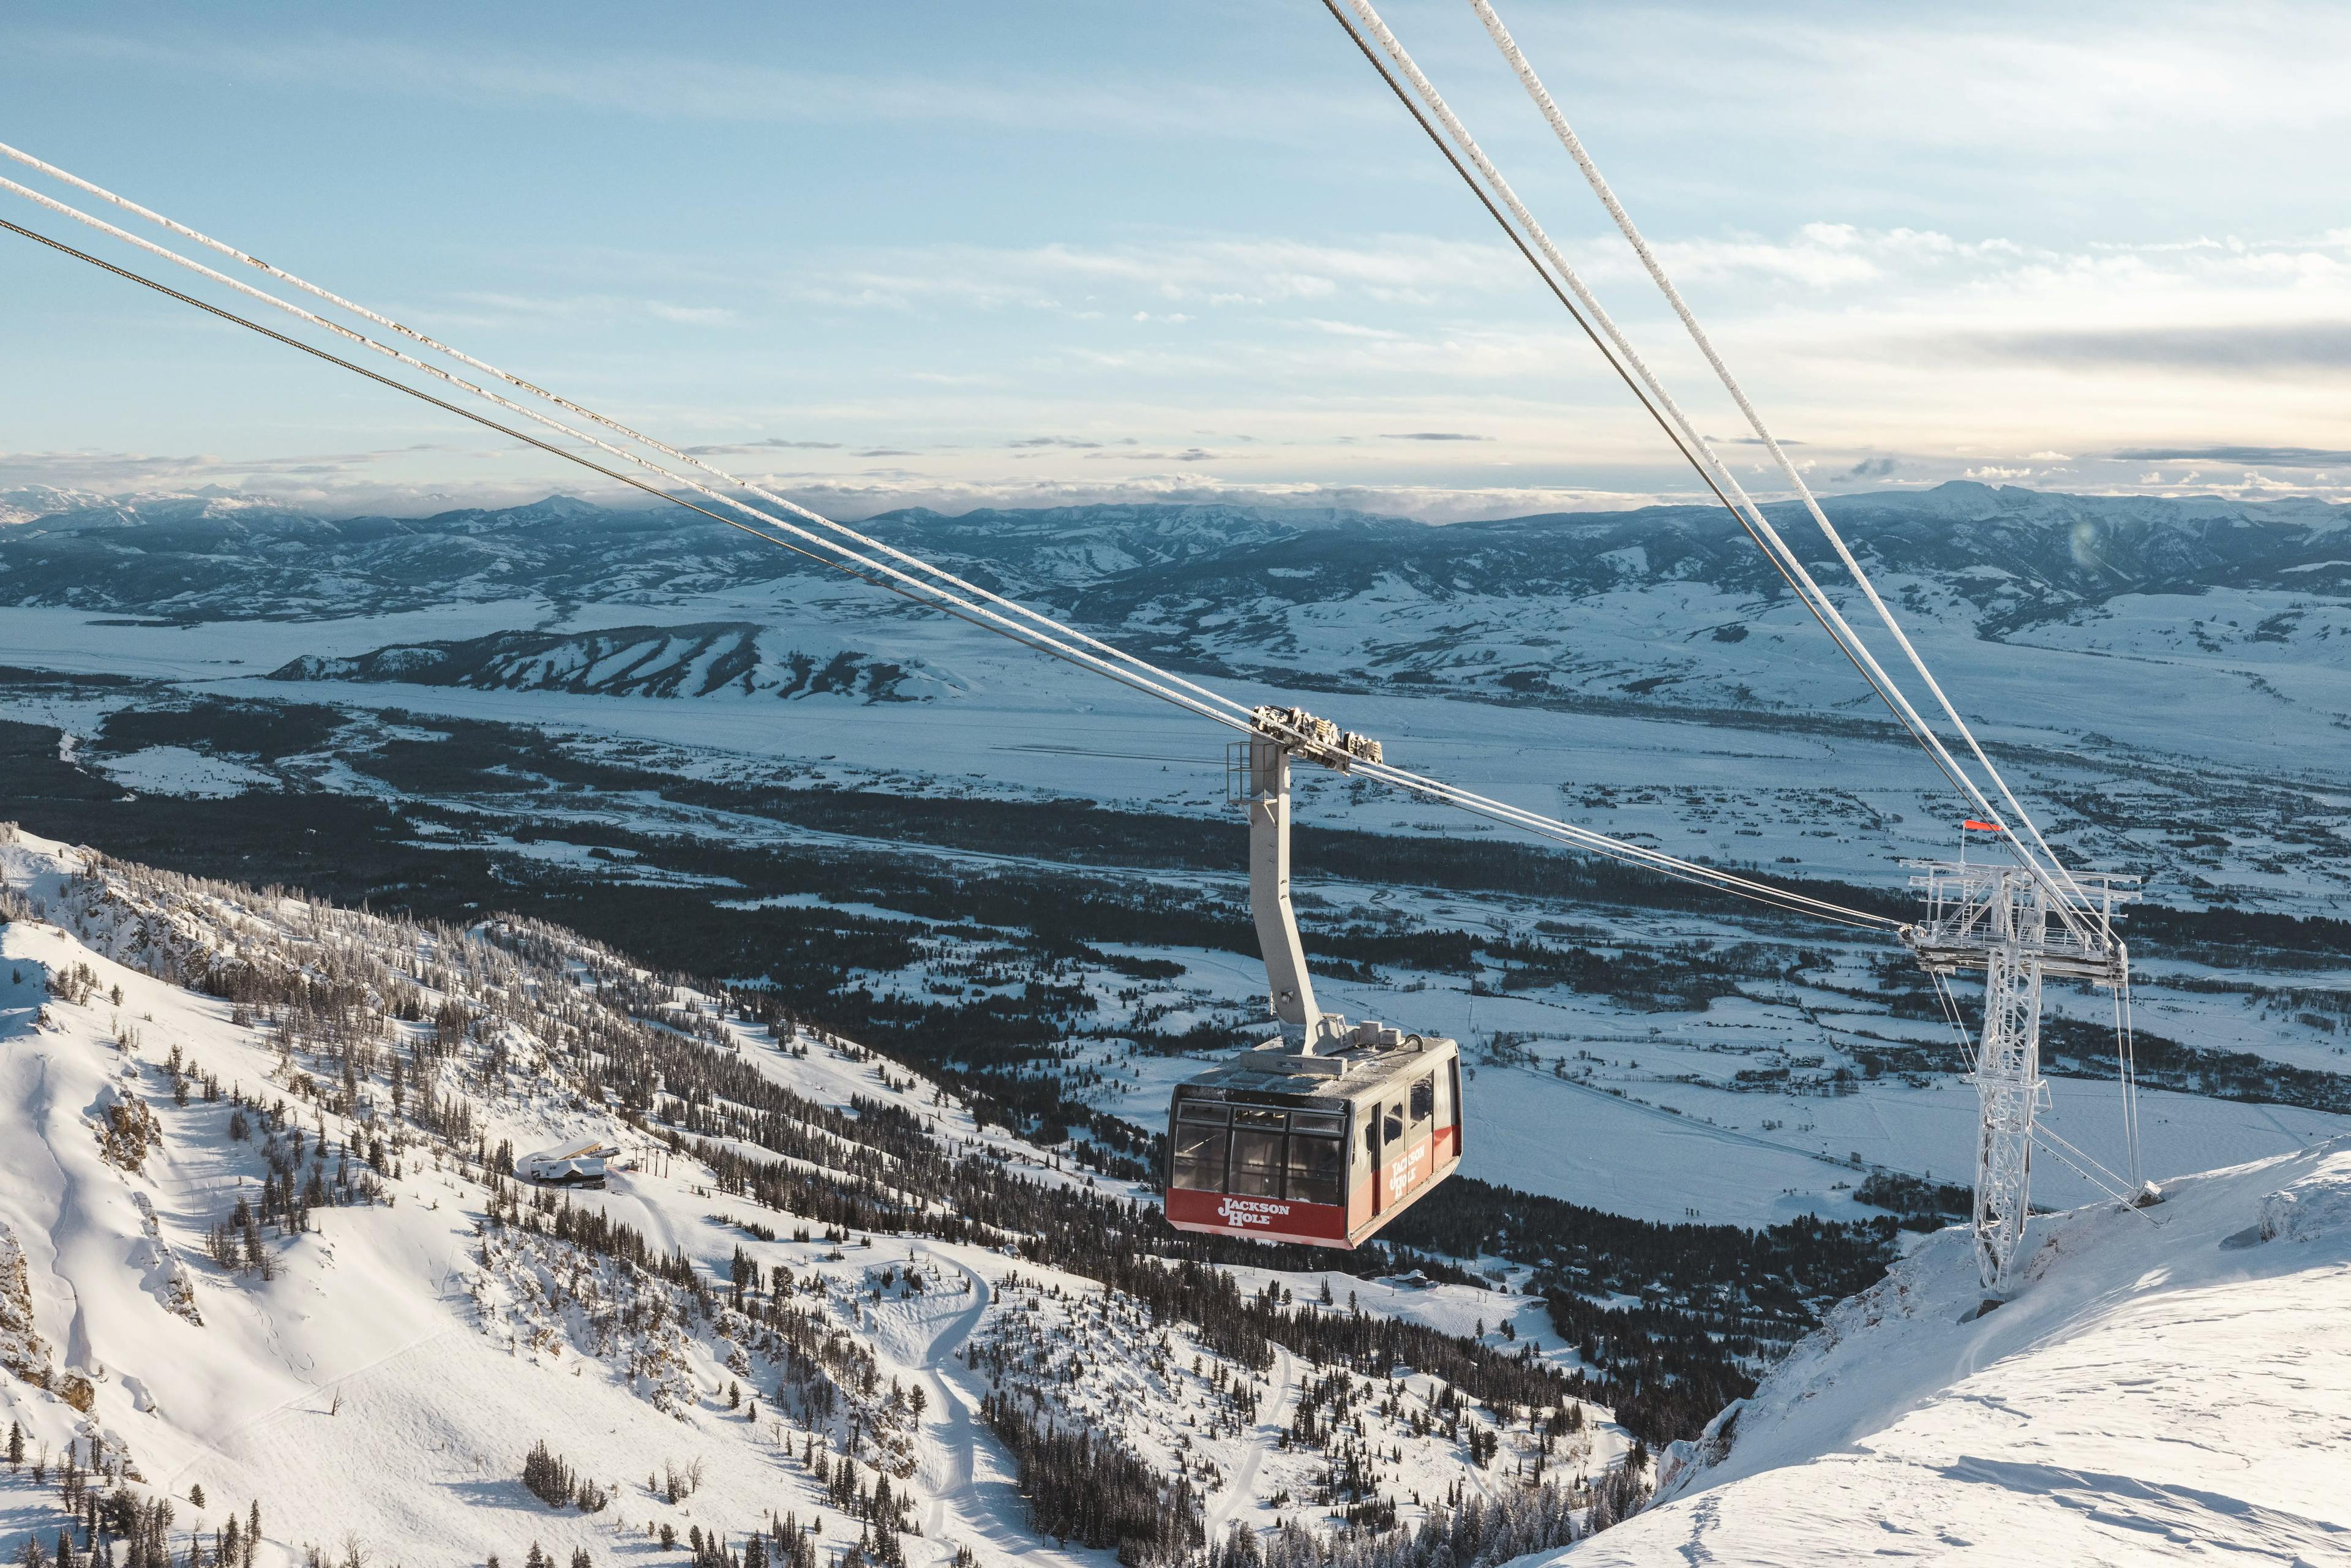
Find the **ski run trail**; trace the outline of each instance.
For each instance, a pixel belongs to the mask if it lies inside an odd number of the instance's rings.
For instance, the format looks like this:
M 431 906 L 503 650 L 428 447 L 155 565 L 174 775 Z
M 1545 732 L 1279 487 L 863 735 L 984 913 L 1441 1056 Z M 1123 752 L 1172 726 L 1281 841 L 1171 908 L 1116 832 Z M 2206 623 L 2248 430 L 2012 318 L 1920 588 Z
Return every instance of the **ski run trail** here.
M 134 1498 L 170 1501 L 174 1557 L 257 1504 L 268 1568 L 358 1554 L 376 1565 L 522 1562 L 532 1542 L 559 1562 L 680 1562 L 695 1530 L 741 1544 L 789 1514 L 829 1566 L 865 1532 L 812 1470 L 853 1454 L 853 1490 L 889 1479 L 909 1564 L 1110 1564 L 1113 1552 L 1039 1537 L 1011 1457 L 979 1416 L 992 1389 L 1033 1387 L 1050 1421 L 1115 1441 L 1160 1476 L 1190 1480 L 1208 1531 L 1327 1522 L 1314 1495 L 1330 1458 L 1289 1434 L 1333 1374 L 1281 1352 L 1259 1369 L 1217 1357 L 1190 1322 L 1160 1322 L 1098 1281 L 1038 1265 L 1003 1246 L 847 1232 L 732 1194 L 697 1155 L 617 1115 L 570 1046 L 627 1027 L 700 1039 L 810 1105 L 798 1152 L 740 1151 L 799 1172 L 887 1184 L 887 1160 L 847 1133 L 893 1115 L 952 1154 L 983 1155 L 1047 1188 L 1100 1182 L 971 1115 L 950 1093 L 845 1041 L 764 1030 L 593 945 L 538 927 L 501 942 L 129 867 L 0 827 L 0 873 L 16 915 L 0 927 L 0 1419 L 25 1429 L 26 1463 L 0 1472 L 0 1562 L 59 1529 L 56 1466 L 96 1443 Z M 1961 1232 L 1928 1236 L 1696 1440 L 1658 1456 L 1658 1500 L 1626 1522 L 1540 1560 L 1635 1563 L 2351 1562 L 2351 1145 L 2343 1142 L 2175 1182 L 2153 1210 L 2096 1207 L 2035 1219 L 2014 1298 L 1986 1313 Z M 1406 1523 L 1451 1487 L 1499 1496 L 1533 1465 L 1534 1434 L 1498 1422 L 1499 1458 L 1473 1466 L 1458 1436 L 1389 1416 L 1437 1408 L 1436 1379 L 1405 1368 L 1346 1385 L 1345 1410 Z M 475 1150 L 537 1150 L 587 1137 L 617 1149 L 608 1186 L 565 1195 L 690 1263 L 695 1288 L 494 1216 Z M 1572 1364 L 1539 1302 L 1474 1288 L 1234 1269 L 1238 1289 L 1405 1316 L 1454 1334 L 1509 1320 L 1531 1354 Z M 285 1169 L 358 1195 L 310 1207 L 308 1229 L 211 1235 Z M 757 1269 L 750 1293 L 803 1314 L 822 1367 L 795 1364 L 727 1296 L 738 1254 Z M 1591 1406 L 1548 1458 L 1555 1475 L 1597 1477 L 1622 1462 L 1630 1439 Z M 598 1511 L 549 1507 L 522 1486 L 523 1457 L 538 1441 L 611 1496 Z M 239 1001 L 238 967 L 304 977 L 307 992 Z

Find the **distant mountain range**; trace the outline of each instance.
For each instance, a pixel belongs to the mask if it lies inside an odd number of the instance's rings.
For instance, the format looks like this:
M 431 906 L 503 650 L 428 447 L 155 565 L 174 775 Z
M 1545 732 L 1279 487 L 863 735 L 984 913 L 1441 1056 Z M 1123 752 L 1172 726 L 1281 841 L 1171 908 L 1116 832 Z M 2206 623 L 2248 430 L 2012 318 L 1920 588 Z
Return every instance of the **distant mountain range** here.
M 455 510 L 423 517 L 329 517 L 229 496 L 163 496 L 110 499 L 53 489 L 0 494 L 0 601 L 211 619 L 351 614 L 533 594 L 559 601 L 695 593 L 813 570 L 810 563 L 688 512 L 608 508 L 562 496 L 512 508 Z M 1359 513 L 1155 504 L 976 511 L 953 517 L 921 507 L 886 513 L 856 526 L 888 543 L 986 574 L 991 586 L 1068 603 L 1098 622 L 1192 599 L 1331 601 L 1393 582 L 1426 596 L 1578 596 L 1658 581 L 1701 582 L 1740 593 L 1773 593 L 1777 579 L 1753 546 L 1720 509 L 1668 506 L 1627 512 L 1551 514 L 1440 526 Z M 2004 619 L 2047 617 L 2124 593 L 2187 592 L 2220 586 L 2338 594 L 2351 592 L 2351 508 L 2315 502 L 2083 497 L 1955 481 L 1928 490 L 1832 497 L 1824 507 L 1867 563 L 1948 583 L 1980 610 Z M 1792 502 L 1765 510 L 1824 577 L 1835 571 L 1828 547 Z
M 1152 656 L 1193 667 L 1377 688 L 1439 688 L 1720 706 L 1817 706 L 1820 664 L 1791 673 L 1774 648 L 1809 653 L 1810 632 L 1769 562 L 1721 510 L 1682 506 L 1437 526 L 1360 513 L 1159 505 L 882 514 L 860 528 L 998 591 L 1043 605 Z M 858 622 L 899 612 L 898 601 L 691 512 L 608 508 L 570 497 L 413 517 L 327 517 L 217 494 L 107 498 L 57 490 L 0 495 L 0 602 L 182 622 L 251 619 L 340 621 L 461 605 L 517 604 L 513 632 L 455 644 L 388 644 L 364 656 L 297 659 L 277 673 L 286 679 L 381 680 L 662 695 L 845 694 L 903 697 L 909 657 L 888 629 Z M 1841 497 L 1824 503 L 1844 534 L 1907 615 L 1942 633 L 2164 658 L 2231 653 L 2336 664 L 2351 653 L 2351 508 L 2317 502 L 2085 497 L 1952 482 L 1929 490 Z M 1796 506 L 1767 509 L 1826 585 L 1847 591 L 1827 543 Z

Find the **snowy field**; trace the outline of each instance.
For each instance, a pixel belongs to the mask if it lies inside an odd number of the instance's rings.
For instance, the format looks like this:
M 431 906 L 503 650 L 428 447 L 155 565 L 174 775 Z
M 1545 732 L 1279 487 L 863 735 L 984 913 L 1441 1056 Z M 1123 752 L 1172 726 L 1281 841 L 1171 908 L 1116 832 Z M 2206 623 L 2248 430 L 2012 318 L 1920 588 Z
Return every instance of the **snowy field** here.
M 1576 992 L 1475 995 L 1468 977 L 1383 967 L 1381 984 L 1324 977 L 1324 1005 L 1465 1040 L 1521 1035 L 1533 1066 L 1487 1060 L 1472 1090 L 1479 1118 L 1466 1163 L 1471 1175 L 1646 1218 L 1764 1223 L 1802 1212 L 1849 1217 L 1863 1166 L 1963 1181 L 1972 1161 L 1973 1096 L 1959 1081 L 1865 1082 L 1851 1095 L 1782 1094 L 1730 1086 L 1737 1071 L 1813 1058 L 1832 1071 L 1874 1037 L 1930 1040 L 1939 1027 L 1892 1019 L 1836 993 L 1722 998 L 1702 1012 L 1646 1015 Z M 1186 817 L 1224 813 L 1222 736 L 1197 720 L 908 616 L 887 630 L 920 640 L 956 674 L 951 695 L 922 703 L 685 701 L 387 685 L 266 683 L 246 674 L 302 651 L 350 653 L 401 637 L 453 636 L 517 619 L 526 606 L 513 602 L 378 621 L 99 627 L 68 612 L 12 610 L 0 617 L 0 660 L 166 678 L 184 690 L 543 726 L 585 757 L 611 753 L 684 776 L 909 793 L 1086 799 Z M 1332 712 L 1390 737 L 1391 754 L 1516 801 L 1680 852 L 1883 885 L 1898 883 L 1901 859 L 1952 851 L 1913 749 L 1865 737 L 1712 727 L 1661 717 L 1550 711 L 1443 698 L 1375 697 L 1333 702 Z M 2346 1033 L 2279 1007 L 2165 983 L 2214 977 L 2140 948 L 2139 1023 L 2181 1040 L 2336 1073 L 2351 1069 Z M 2145 1103 L 2145 1175 L 2155 1177 L 2288 1151 L 2346 1125 L 2324 1113 L 2154 1092 Z M 796 842 L 902 853 L 902 846 L 641 799 L 529 802 L 534 816 L 616 822 L 727 843 Z M 1580 910 L 1318 881 L 1308 869 L 1299 889 L 1335 918 L 1354 912 L 1502 935 Z M 1489 825 L 1307 768 L 1300 773 L 1301 821 L 1507 839 Z M 1145 996 L 1174 1030 L 1205 1019 L 1236 1024 L 1261 1009 L 1262 970 L 1236 953 L 1137 951 L 1182 962 L 1184 979 Z M 1814 929 L 1633 913 L 1617 917 L 1625 942 L 1802 940 L 1838 954 L 1847 988 L 1871 988 L 1866 950 Z M 97 760 L 127 789 L 214 794 L 267 779 L 248 762 L 152 747 Z M 1168 1084 L 1205 1065 L 1079 1041 L 1083 1061 L 1118 1071 L 1094 1100 L 1140 1126 L 1158 1125 Z M 2126 1167 L 2118 1098 L 2110 1084 L 2053 1081 L 2051 1124 L 2111 1169 Z M 5 714 L 92 736 L 121 695 L 18 691 Z M 391 797 L 389 787 L 340 763 L 294 759 L 280 766 L 319 785 Z M 504 838 L 492 803 L 482 820 L 503 853 L 573 866 L 591 864 L 577 846 Z M 2055 1158 L 2035 1171 L 2047 1202 L 2085 1202 L 2095 1190 Z M 2231 977 L 2351 995 L 2351 974 L 2323 972 Z M 868 983 L 919 998 L 937 977 L 920 966 Z M 1239 883 L 1186 873 L 1163 883 L 1239 900 Z M 2095 1019 L 2104 999 L 2052 990 L 2052 1008 Z M 2058 791 L 2083 780 L 2037 761 L 2024 777 Z M 646 862 L 626 873 L 640 881 L 695 882 Z M 984 866 L 989 856 L 911 848 L 951 864 Z M 1961 645 L 1998 663 L 2025 655 L 1970 640 Z M 1097 989 L 1113 1019 L 1118 982 L 1105 975 Z M 832 908 L 892 915 L 844 896 Z M 1001 863 L 1051 869 L 1008 851 Z
M 326 591 L 309 618 L 167 623 L 50 607 L 0 611 L 0 664 L 157 682 L 131 690 L 0 684 L 0 716 L 47 724 L 125 791 L 212 796 L 278 783 L 404 799 L 340 755 L 258 759 L 164 746 L 93 749 L 110 710 L 196 695 L 329 704 L 351 715 L 475 720 L 538 727 L 576 756 L 723 784 L 1042 801 L 1077 799 L 1182 820 L 1225 819 L 1225 730 L 835 578 L 791 574 L 730 585 L 707 570 L 682 589 L 654 571 L 582 600 L 468 578 L 448 608 L 363 616 Z M 1390 759 L 1527 808 L 1712 862 L 1904 893 L 1907 859 L 1952 855 L 1959 807 L 1802 613 L 1703 580 L 1649 574 L 1645 555 L 1604 591 L 1519 596 L 1384 576 L 1325 600 L 1268 580 L 1230 601 L 1117 598 L 1124 630 L 1217 660 L 1216 685 L 1245 701 L 1297 700 L 1383 739 Z M 2335 600 L 2265 588 L 2126 594 L 1991 634 L 1988 609 L 2028 605 L 2047 586 L 1990 566 L 1942 577 L 1886 571 L 1880 581 L 1931 663 L 2074 864 L 2144 874 L 2159 900 L 2339 915 L 2351 899 L 2351 801 L 2340 738 L 2351 720 L 2351 639 Z M 1973 1101 L 1954 1078 L 1871 1078 L 1850 1093 L 1771 1092 L 1736 1075 L 1790 1067 L 1800 1088 L 1884 1042 L 1930 1043 L 1938 1030 L 1870 1002 L 1874 952 L 1815 927 L 1612 911 L 1610 935 L 1629 948 L 1702 940 L 1814 945 L 1835 956 L 1837 990 L 1750 985 L 1698 1010 L 1652 1014 L 1561 988 L 1496 994 L 1499 978 L 1382 963 L 1376 981 L 1324 977 L 1325 1005 L 1463 1039 L 1476 1069 L 1472 1174 L 1640 1217 L 1760 1223 L 1802 1212 L 1848 1216 L 1865 1166 L 1963 1180 L 1971 1164 Z M 822 694 L 784 701 L 727 688 L 693 699 L 265 676 L 288 664 L 520 632 L 552 634 L 686 622 L 757 625 L 792 645 L 897 662 L 923 700 L 877 703 Z M 913 856 L 981 874 L 990 866 L 1083 877 L 1007 842 L 992 854 L 822 832 L 638 793 L 439 800 L 477 843 L 518 860 L 728 894 L 727 877 L 507 830 L 515 815 L 728 845 L 790 844 Z M 2332 1074 L 2351 1071 L 2351 969 L 2217 970 L 2135 942 L 2139 1026 L 2183 1042 Z M 2295 1149 L 2346 1124 L 2320 1112 L 2155 1092 L 2146 1101 L 2145 1174 L 2155 1177 Z M 1587 924 L 1590 913 L 1553 904 L 1365 885 L 1307 864 L 1297 884 L 1310 922 L 1395 917 L 1428 927 L 1525 937 L 1543 919 Z M 1238 954 L 1134 949 L 1183 965 L 1183 977 L 1123 1001 L 1117 976 L 1089 976 L 1108 1034 L 1136 1008 L 1155 1009 L 1163 1029 L 1238 1024 L 1261 1012 L 1262 973 Z M 1510 846 L 1510 831 L 1399 793 L 1301 768 L 1300 821 Z M 1104 1074 L 1093 1101 L 1141 1126 L 1156 1126 L 1168 1083 L 1201 1066 L 1078 1037 L 1080 1062 Z M 2111 1168 L 2127 1164 L 2112 1085 L 2064 1078 L 2052 1082 L 2051 1125 Z M 1104 539 L 1081 530 L 1021 568 L 1051 591 L 1106 591 Z M 858 977 L 878 991 L 924 998 L 946 977 L 931 963 Z M 2048 1202 L 2082 1202 L 2093 1189 L 2058 1160 L 2035 1170 Z M 1239 882 L 1184 872 L 1159 885 L 1239 902 Z M 2095 1020 L 2104 998 L 2057 991 L 2053 1010 Z M 836 912 L 905 917 L 848 892 L 822 902 Z M 1363 690 L 1300 693 L 1285 671 Z M 1418 695 L 1386 678 L 1401 670 L 1427 684 Z
M 1035 791 L 1194 814 L 1218 809 L 1226 735 L 1198 719 L 951 623 L 802 585 L 797 600 L 715 595 L 658 608 L 670 619 L 763 614 L 835 646 L 867 646 L 928 675 L 933 700 L 871 706 L 851 698 L 610 697 L 375 684 L 258 680 L 298 655 L 346 656 L 389 645 L 519 627 L 589 629 L 653 612 L 642 603 L 559 609 L 528 599 L 386 617 L 132 626 L 72 611 L 15 608 L 0 615 L 0 664 L 143 676 L 208 692 L 527 723 L 695 752 L 711 768 L 807 765 L 806 783 L 890 782 L 911 790 Z M 1311 695 L 1305 700 L 1385 742 L 1390 760 L 1566 820 L 1698 857 L 1898 886 L 1902 858 L 1950 854 L 1959 810 L 1922 756 L 1822 663 L 1813 628 L 1773 622 L 1729 649 L 1699 638 L 1675 652 L 1708 665 L 1689 711 L 1641 714 L 1511 706 L 1485 695 Z M 2016 748 L 2004 766 L 2084 866 L 2145 873 L 2167 897 L 2187 875 L 2206 874 L 2283 906 L 2351 889 L 2304 837 L 2351 829 L 2351 795 L 2318 738 L 2351 712 L 2351 672 L 2337 664 L 2171 650 L 2137 654 L 1987 642 L 1927 622 L 1917 641 L 1993 743 Z M 1487 826 L 1418 803 L 1319 780 L 1305 787 L 1301 816 L 1377 829 L 1487 832 Z M 1580 642 L 1619 650 L 1630 667 L 1659 641 L 1658 605 L 1562 607 Z M 1286 664 L 1334 671 L 1360 662 L 1353 643 L 1315 644 L 1311 606 Z M 92 727 L 104 702 L 16 697 L 8 715 Z M 1448 625 L 1447 638 L 1499 659 L 1499 627 Z M 1219 681 L 1246 702 L 1298 696 L 1280 685 Z M 2105 802 L 2095 822 L 2063 805 L 2087 792 Z M 2219 829 L 2224 849 L 2179 843 L 2182 834 Z M 1721 722 L 1740 706 L 1734 690 L 1753 693 L 1752 723 Z

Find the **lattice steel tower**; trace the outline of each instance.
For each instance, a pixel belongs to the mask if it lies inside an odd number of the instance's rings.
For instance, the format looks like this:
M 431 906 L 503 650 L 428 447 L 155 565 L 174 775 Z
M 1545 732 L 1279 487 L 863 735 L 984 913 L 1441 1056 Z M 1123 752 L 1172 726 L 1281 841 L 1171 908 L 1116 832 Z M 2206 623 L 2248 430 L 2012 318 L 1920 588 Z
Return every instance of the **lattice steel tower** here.
M 2095 873 L 2065 873 L 2080 896 L 2057 894 L 2043 873 L 2021 866 L 1960 862 L 1907 862 L 1919 870 L 1910 884 L 1924 891 L 1928 913 L 1905 937 L 1938 984 L 1962 970 L 1982 969 L 1986 977 L 1984 1019 L 1971 1068 L 1982 1111 L 1973 1204 L 1975 1247 L 1982 1284 L 1996 1291 L 2004 1285 L 2029 1217 L 2031 1154 L 2046 1093 L 2040 1073 L 2042 993 L 2044 978 L 2075 978 L 2117 992 L 2118 1065 L 2124 1080 L 2131 1183 L 2140 1182 L 2124 998 L 2128 983 L 2127 948 L 2113 931 L 2114 905 L 2135 895 L 2137 878 Z

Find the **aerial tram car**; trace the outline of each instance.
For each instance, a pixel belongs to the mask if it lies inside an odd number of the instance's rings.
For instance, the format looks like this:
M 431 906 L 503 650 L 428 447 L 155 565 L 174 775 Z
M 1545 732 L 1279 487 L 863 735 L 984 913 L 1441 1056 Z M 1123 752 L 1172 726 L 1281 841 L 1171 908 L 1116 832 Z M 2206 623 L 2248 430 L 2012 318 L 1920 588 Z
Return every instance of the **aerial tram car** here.
M 1298 709 L 1259 708 L 1257 734 L 1228 747 L 1228 798 L 1249 812 L 1250 905 L 1267 969 L 1277 1035 L 1176 1087 L 1170 1100 L 1165 1213 L 1176 1229 L 1353 1249 L 1369 1239 L 1460 1166 L 1465 1121 L 1458 1046 L 1452 1038 L 1414 1033 L 1318 1009 L 1290 895 L 1290 764 L 1293 757 L 1346 772 L 1355 761 L 1381 762 L 1380 744 Z

